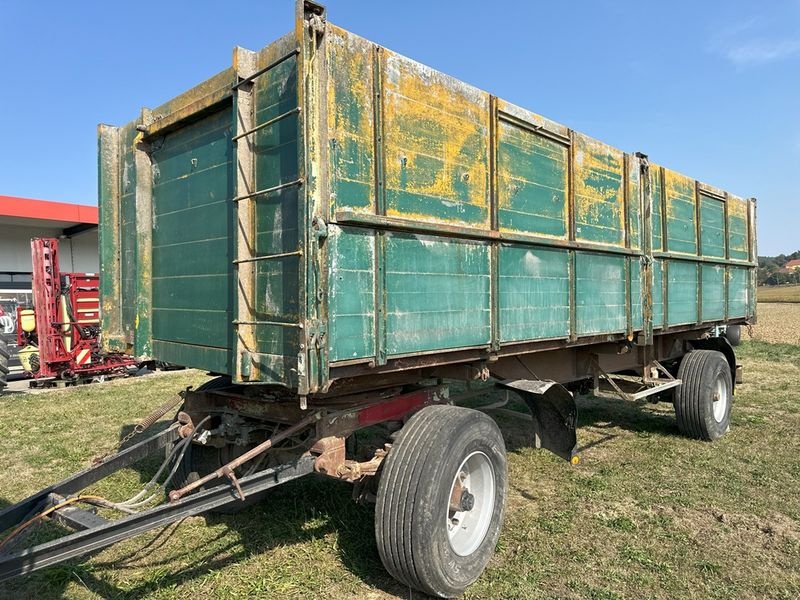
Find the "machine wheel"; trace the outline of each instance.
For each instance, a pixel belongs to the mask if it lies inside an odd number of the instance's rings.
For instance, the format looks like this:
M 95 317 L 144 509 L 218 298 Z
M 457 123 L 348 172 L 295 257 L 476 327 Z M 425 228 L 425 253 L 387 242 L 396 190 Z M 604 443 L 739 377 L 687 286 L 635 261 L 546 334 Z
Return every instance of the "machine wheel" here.
M 5 341 L 0 334 L 0 394 L 7 385 L 7 376 L 9 372 L 8 362 L 10 357 L 6 341 Z
M 741 341 L 741 325 L 730 325 L 726 327 L 725 336 L 728 340 L 731 346 L 735 347 L 740 345 Z
M 507 487 L 507 471 L 505 445 L 498 427 L 491 418 L 478 411 L 454 406 L 429 406 L 416 413 L 402 429 L 384 463 L 378 489 L 375 519 L 376 542 L 382 562 L 391 575 L 408 586 L 438 597 L 456 597 L 480 576 L 493 554 L 502 525 Z
M 720 352 L 712 350 L 693 350 L 683 357 L 678 372 L 678 377 L 683 383 L 676 389 L 674 400 L 677 422 L 680 431 L 689 437 L 710 441 L 716 440 L 723 436 L 729 429 L 733 389 L 730 366 L 724 355 Z

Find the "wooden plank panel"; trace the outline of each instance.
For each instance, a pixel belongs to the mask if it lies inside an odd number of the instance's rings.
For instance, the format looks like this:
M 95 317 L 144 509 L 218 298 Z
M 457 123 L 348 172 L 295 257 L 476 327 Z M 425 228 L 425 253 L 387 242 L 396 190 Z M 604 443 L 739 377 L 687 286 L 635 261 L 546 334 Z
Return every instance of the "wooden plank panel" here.
M 652 264 L 653 282 L 652 294 L 653 312 L 653 326 L 655 329 L 664 327 L 664 303 L 663 282 L 664 273 L 662 260 L 658 259 L 654 259 Z
M 729 255 L 731 259 L 738 260 L 748 260 L 748 208 L 747 201 L 734 196 L 728 196 L 728 233 Z
M 749 277 L 747 268 L 739 267 L 729 267 L 728 275 L 729 279 L 728 284 L 728 318 L 735 318 L 747 316 L 750 290 L 748 284 Z
M 624 156 L 621 151 L 581 134 L 576 133 L 573 137 L 574 150 L 573 181 L 575 188 L 575 239 L 618 246 L 624 245 L 625 218 L 623 180 Z
M 724 202 L 718 199 L 700 193 L 700 219 L 701 241 L 701 254 L 706 257 L 719 258 L 725 258 L 725 227 Z
M 582 335 L 609 333 L 624 333 L 627 327 L 626 307 L 627 301 L 625 287 L 625 258 L 621 256 L 584 252 L 576 252 L 576 271 L 575 269 L 577 334 Z
M 375 323 L 374 264 L 375 240 L 373 231 L 363 229 L 332 227 L 327 241 L 330 259 L 329 266 L 330 295 L 329 300 L 329 317 L 330 329 L 328 338 L 330 360 L 335 361 L 372 356 L 375 352 Z
M 392 234 L 386 236 L 386 253 L 387 353 L 391 355 L 486 344 L 490 341 L 489 289 L 490 284 L 488 244 L 418 235 Z
M 327 33 L 328 61 L 328 118 L 330 142 L 330 163 L 331 209 L 343 208 L 359 211 L 373 212 L 375 203 L 374 152 L 374 117 L 372 57 L 374 46 L 371 42 L 329 24 Z
M 569 251 L 517 246 L 501 246 L 499 256 L 499 282 L 500 336 L 501 342 L 569 337 Z
M 386 202 L 388 215 L 437 222 L 465 224 L 489 227 L 488 190 L 488 162 L 489 98 L 487 94 L 442 73 L 388 51 L 383 51 L 383 111 Z
M 652 239 L 652 251 L 662 251 L 664 248 L 662 230 L 663 210 L 662 203 L 663 185 L 661 168 L 654 164 L 651 164 L 649 169 L 651 190 L 651 217 Z
M 701 265 L 702 289 L 702 306 L 701 317 L 703 321 L 712 321 L 723 320 L 725 317 L 725 267 L 721 265 Z
M 498 209 L 499 225 L 501 230 L 534 234 L 566 239 L 568 232 L 567 215 L 568 163 L 568 148 L 563 144 L 513 124 L 500 120 L 499 126 L 498 163 Z
M 671 326 L 694 323 L 698 321 L 698 276 L 697 272 L 698 264 L 691 261 L 673 260 L 668 262 L 667 301 L 667 311 L 668 325 Z
M 695 182 L 689 178 L 670 170 L 664 169 L 665 179 L 664 183 L 666 203 L 667 236 L 666 245 L 667 251 L 691 254 L 697 254 L 695 191 Z

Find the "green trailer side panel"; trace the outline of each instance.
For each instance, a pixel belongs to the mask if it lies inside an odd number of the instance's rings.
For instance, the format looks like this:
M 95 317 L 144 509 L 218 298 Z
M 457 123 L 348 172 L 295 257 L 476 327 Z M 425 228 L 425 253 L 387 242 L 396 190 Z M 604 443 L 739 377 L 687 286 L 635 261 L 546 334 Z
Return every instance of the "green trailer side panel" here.
M 392 355 L 487 344 L 490 340 L 489 289 L 490 285 L 488 244 L 420 235 L 386 234 L 386 316 L 387 353 Z
M 664 251 L 662 230 L 663 224 L 663 209 L 662 202 L 663 186 L 661 170 L 657 165 L 650 165 L 649 173 L 650 173 L 651 196 L 652 200 L 651 211 L 652 251 Z
M 428 221 L 480 226 L 489 224 L 488 171 L 489 95 L 442 73 L 383 49 L 382 73 L 383 91 L 383 141 L 386 211 L 388 215 Z
M 669 252 L 696 254 L 697 250 L 695 193 L 695 182 L 687 177 L 665 168 L 665 182 L 664 180 L 666 203 L 667 235 L 666 246 Z
M 728 201 L 728 233 L 729 255 L 731 259 L 738 260 L 747 260 L 749 257 L 748 232 L 748 206 L 747 201 L 741 199 L 733 196 L 729 196 Z
M 576 269 L 575 270 L 577 335 L 588 335 L 606 333 L 620 333 L 625 332 L 627 325 L 626 311 L 625 270 L 625 258 L 621 256 L 584 252 L 575 252 Z
M 301 337 L 300 323 L 301 315 L 302 256 L 290 255 L 259 260 L 255 264 L 254 320 L 262 322 L 255 326 L 257 360 L 263 381 L 294 386 L 297 380 L 297 358 Z M 259 129 L 254 135 L 254 186 L 257 191 L 296 181 L 300 175 L 299 169 L 301 150 L 298 139 L 299 116 L 293 110 L 297 108 L 297 58 L 291 57 L 261 75 L 254 86 L 255 100 L 255 127 L 277 118 L 271 125 Z M 301 203 L 305 196 L 301 187 L 293 186 L 246 201 L 254 206 L 255 240 L 254 257 L 268 257 L 301 251 L 302 242 Z M 294 39 L 288 35 L 258 53 L 256 68 L 262 69 L 288 53 L 294 46 Z
M 722 265 L 701 265 L 702 283 L 702 321 L 716 321 L 725 319 L 725 267 Z
M 231 330 L 233 293 L 232 260 L 233 227 L 231 198 L 233 187 L 231 133 L 232 115 L 229 107 L 167 134 L 151 152 L 153 178 L 152 317 L 153 339 L 162 342 L 158 357 L 163 360 L 217 371 L 220 364 L 228 365 L 232 341 Z
M 121 315 L 122 333 L 127 343 L 133 346 L 135 334 L 137 288 L 136 283 L 137 248 L 136 221 L 136 172 L 134 160 L 134 144 L 137 134 L 135 127 L 131 123 L 121 130 L 121 181 L 120 204 L 120 236 Z
M 673 260 L 668 262 L 667 271 L 668 275 L 667 288 L 667 311 L 668 325 L 671 326 L 694 323 L 698 321 L 698 284 L 697 263 L 686 261 Z
M 329 360 L 336 361 L 367 357 L 375 355 L 375 325 L 374 316 L 375 306 L 374 279 L 375 241 L 374 232 L 366 229 L 339 227 L 331 225 L 326 243 L 328 248 L 330 293 L 329 298 Z
M 626 162 L 626 167 L 628 171 L 627 180 L 626 202 L 628 217 L 628 235 L 630 247 L 634 250 L 640 250 L 642 246 L 641 234 L 642 230 L 642 218 L 641 171 L 639 162 L 633 157 L 628 156 Z
M 576 239 L 580 240 L 621 246 L 624 245 L 624 227 L 625 221 L 623 179 L 624 156 L 621 151 L 581 134 L 576 133 L 573 137 L 574 148 L 573 183 L 575 190 L 575 213 Z
M 567 235 L 568 148 L 563 144 L 513 124 L 500 120 L 498 138 L 498 217 L 501 230 L 534 234 L 564 239 Z
M 501 246 L 499 252 L 499 329 L 501 342 L 569 337 L 569 254 L 567 250 L 555 250 L 517 246 Z
M 642 266 L 640 260 L 635 257 L 630 260 L 630 275 L 631 297 L 630 303 L 631 325 L 633 331 L 639 331 L 643 329 Z
M 699 193 L 700 203 L 701 254 L 706 257 L 719 258 L 724 258 L 725 254 L 725 225 L 724 202 L 715 198 Z
M 656 329 L 664 327 L 664 276 L 663 263 L 661 259 L 653 259 L 652 266 L 653 286 L 652 284 L 653 326 Z
M 749 296 L 748 289 L 748 281 L 749 277 L 747 268 L 735 267 L 729 267 L 728 278 L 728 318 L 747 317 Z
M 374 102 L 373 43 L 329 24 L 328 35 L 328 115 L 330 146 L 330 167 L 331 207 L 334 212 L 337 208 L 368 212 L 373 212 L 375 203 L 374 154 Z

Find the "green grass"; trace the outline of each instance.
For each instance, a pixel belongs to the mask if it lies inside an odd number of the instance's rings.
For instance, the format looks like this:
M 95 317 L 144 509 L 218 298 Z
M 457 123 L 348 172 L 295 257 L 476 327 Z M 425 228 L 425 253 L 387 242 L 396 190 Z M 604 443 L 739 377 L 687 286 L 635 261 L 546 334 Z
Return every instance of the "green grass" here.
M 780 285 L 778 286 L 759 286 L 757 289 L 757 298 L 758 302 L 775 302 L 796 303 L 800 302 L 800 285 Z
M 467 598 L 685 598 L 795 598 L 800 596 L 800 404 L 796 391 L 800 377 L 800 346 L 746 342 L 738 351 L 747 381 L 738 388 L 731 433 L 714 445 L 688 440 L 678 434 L 670 406 L 590 399 L 579 401 L 581 465 L 574 467 L 548 453 L 527 448 L 525 422 L 499 416 L 509 450 L 510 485 L 506 521 L 496 554 L 486 572 L 466 594 Z M 12 598 L 222 598 L 408 598 L 413 596 L 384 572 L 377 555 L 372 532 L 372 509 L 352 503 L 348 485 L 325 479 L 308 478 L 272 490 L 266 501 L 235 515 L 190 518 L 178 525 L 118 544 L 88 559 L 76 560 L 0 586 L 0 596 Z M 0 481 L 0 496 L 7 504 L 84 466 L 101 449 L 110 449 L 138 418 L 180 388 L 204 381 L 198 372 L 178 373 L 44 394 L 4 396 L 0 404 L 0 450 L 6 475 Z M 146 479 L 152 465 L 122 473 L 97 488 L 104 494 L 120 499 Z

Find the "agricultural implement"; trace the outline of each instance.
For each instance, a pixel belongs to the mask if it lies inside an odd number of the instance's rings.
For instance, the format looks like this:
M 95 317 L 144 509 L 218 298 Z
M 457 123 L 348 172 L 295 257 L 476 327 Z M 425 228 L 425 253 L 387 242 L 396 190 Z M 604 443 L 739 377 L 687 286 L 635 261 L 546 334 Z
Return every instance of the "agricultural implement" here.
M 83 531 L 0 559 L 0 577 L 25 573 L 201 511 L 242 505 L 282 482 L 313 472 L 352 482 L 357 499 L 375 503 L 375 546 L 388 572 L 407 586 L 441 597 L 457 596 L 482 573 L 494 550 L 503 521 L 507 479 L 505 441 L 490 414 L 516 408 L 510 415 L 531 425 L 531 444 L 578 464 L 576 395 L 583 393 L 635 402 L 664 401 L 674 404 L 678 429 L 691 438 L 714 441 L 728 430 L 738 367 L 731 343 L 741 326 L 755 321 L 755 203 L 652 163 L 645 154 L 623 152 L 329 24 L 324 6 L 299 0 L 293 31 L 258 52 L 236 47 L 232 67 L 122 127 L 99 127 L 103 344 L 109 350 L 201 368 L 219 376 L 203 388 L 183 392 L 179 416 L 167 430 L 0 514 L 0 527 L 16 526 L 27 514 L 56 516 Z M 166 447 L 170 457 L 148 488 L 125 502 L 79 496 L 87 485 L 140 456 Z M 447 391 L 450 380 L 493 382 L 519 404 L 499 400 L 467 409 Z M 141 511 L 110 522 L 77 505 L 95 502 L 105 511 Z M 369 426 L 373 443 L 360 448 L 355 434 Z
M 122 353 L 105 351 L 101 348 L 99 275 L 95 273 L 69 273 L 60 271 L 58 240 L 53 238 L 33 238 L 31 243 L 34 307 L 17 307 L 17 342 L 20 360 L 26 373 L 33 377 L 32 386 L 41 387 L 85 382 L 100 377 L 109 378 L 128 374 L 130 368 L 136 367 L 138 361 Z

